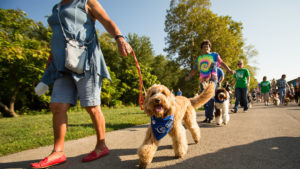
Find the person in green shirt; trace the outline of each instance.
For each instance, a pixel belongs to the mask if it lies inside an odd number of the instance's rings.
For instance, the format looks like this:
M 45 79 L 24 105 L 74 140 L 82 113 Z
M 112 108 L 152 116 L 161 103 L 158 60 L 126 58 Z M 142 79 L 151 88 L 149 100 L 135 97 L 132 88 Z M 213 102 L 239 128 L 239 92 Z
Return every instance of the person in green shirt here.
M 235 94 L 236 100 L 235 105 L 232 111 L 233 113 L 237 113 L 239 104 L 243 105 L 245 113 L 248 109 L 248 101 L 247 97 L 248 89 L 250 82 L 250 74 L 248 70 L 249 69 L 244 68 L 244 65 L 242 60 L 241 59 L 238 63 L 238 68 L 233 76 L 234 76 L 233 82 L 233 86 L 235 86 Z
M 269 81 L 267 81 L 267 77 L 265 76 L 264 75 L 263 80 L 260 84 L 260 89 L 263 96 L 264 102 L 266 107 L 267 106 L 269 105 L 269 95 L 271 87 L 271 85 Z

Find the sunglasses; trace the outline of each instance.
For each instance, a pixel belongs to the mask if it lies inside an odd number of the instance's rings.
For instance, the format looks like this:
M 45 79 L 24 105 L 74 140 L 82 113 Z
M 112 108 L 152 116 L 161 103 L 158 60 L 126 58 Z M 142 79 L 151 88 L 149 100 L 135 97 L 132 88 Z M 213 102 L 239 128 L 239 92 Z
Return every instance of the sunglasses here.
M 238 63 L 237 65 L 242 65 L 242 63 Z

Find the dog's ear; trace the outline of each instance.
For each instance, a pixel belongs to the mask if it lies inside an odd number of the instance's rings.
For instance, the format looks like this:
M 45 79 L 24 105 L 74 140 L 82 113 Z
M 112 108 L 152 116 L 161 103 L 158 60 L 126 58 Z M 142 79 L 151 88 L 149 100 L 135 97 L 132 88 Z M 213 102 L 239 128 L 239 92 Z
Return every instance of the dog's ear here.
M 149 105 L 150 95 L 152 87 L 150 87 L 147 91 L 145 95 L 144 106 L 144 111 L 147 115 L 151 116 L 151 110 L 149 109 Z
M 219 100 L 219 93 L 221 92 L 218 88 L 215 92 L 215 100 Z
M 225 90 L 224 89 L 225 97 L 224 99 L 226 100 L 229 99 L 229 93 Z
M 176 99 L 174 95 L 170 92 L 169 94 L 170 108 L 168 113 L 169 115 L 174 114 L 174 113 L 176 109 Z

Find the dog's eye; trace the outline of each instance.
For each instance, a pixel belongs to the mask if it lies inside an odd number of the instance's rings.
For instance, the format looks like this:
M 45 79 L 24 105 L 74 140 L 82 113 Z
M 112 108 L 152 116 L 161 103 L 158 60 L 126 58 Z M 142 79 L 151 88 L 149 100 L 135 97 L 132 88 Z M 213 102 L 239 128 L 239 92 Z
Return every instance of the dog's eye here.
M 163 91 L 162 94 L 165 95 L 166 95 L 166 92 Z
M 150 97 L 151 97 L 157 93 L 154 92 L 152 93 L 151 93 Z

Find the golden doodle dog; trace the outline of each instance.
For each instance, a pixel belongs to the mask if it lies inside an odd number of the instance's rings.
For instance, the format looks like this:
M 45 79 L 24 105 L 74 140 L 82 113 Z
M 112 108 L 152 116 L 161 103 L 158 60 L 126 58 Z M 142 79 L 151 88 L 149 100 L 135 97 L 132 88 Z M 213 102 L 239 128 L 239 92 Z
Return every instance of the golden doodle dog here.
M 228 123 L 230 119 L 229 112 L 229 108 L 230 104 L 229 102 L 230 98 L 229 94 L 225 89 L 221 87 L 216 90 L 215 99 L 215 112 L 216 124 L 219 125 L 224 124 L 224 125 L 228 124 Z
M 182 123 L 184 122 L 186 126 L 190 131 L 194 141 L 198 143 L 200 139 L 200 129 L 196 120 L 196 113 L 195 109 L 199 108 L 209 100 L 214 94 L 214 84 L 210 83 L 201 94 L 192 98 L 188 98 L 181 96 L 174 96 L 166 86 L 156 84 L 149 88 L 147 92 L 145 100 L 144 109 L 145 113 L 151 117 L 151 124 L 148 128 L 146 134 L 143 144 L 139 147 L 138 151 L 139 161 L 139 168 L 146 168 L 151 162 L 157 149 L 159 144 L 159 140 L 167 134 L 171 136 L 173 143 L 173 147 L 176 157 L 181 158 L 187 153 L 188 146 L 186 134 L 186 131 Z

